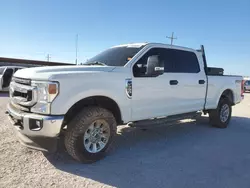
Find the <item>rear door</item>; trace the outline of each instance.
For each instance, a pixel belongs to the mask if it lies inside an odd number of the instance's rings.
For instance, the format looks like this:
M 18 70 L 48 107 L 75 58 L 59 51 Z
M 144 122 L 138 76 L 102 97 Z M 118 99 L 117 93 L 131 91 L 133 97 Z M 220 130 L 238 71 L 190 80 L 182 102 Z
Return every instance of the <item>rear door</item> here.
M 169 76 L 170 80 L 177 81 L 177 84 L 170 87 L 172 91 L 175 95 L 176 106 L 173 108 L 175 112 L 179 114 L 201 110 L 203 109 L 205 101 L 206 85 L 206 76 L 204 71 L 204 67 L 201 57 L 199 57 L 197 52 L 189 50 L 175 49 L 169 49 L 171 52 L 171 56 L 170 60 L 172 61 L 173 65 L 172 70 L 169 70 Z

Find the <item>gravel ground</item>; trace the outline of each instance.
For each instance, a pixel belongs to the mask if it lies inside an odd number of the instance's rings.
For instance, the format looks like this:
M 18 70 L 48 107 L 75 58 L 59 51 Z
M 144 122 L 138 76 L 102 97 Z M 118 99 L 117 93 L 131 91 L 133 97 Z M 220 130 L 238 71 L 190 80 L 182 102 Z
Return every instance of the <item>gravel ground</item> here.
M 5 94 L 1 94 L 0 101 L 0 187 L 99 187 L 165 187 L 182 187 L 199 188 L 203 187 L 212 188 L 234 188 L 238 187 L 243 188 L 250 188 L 250 182 L 250 94 L 246 94 L 244 101 L 233 109 L 233 117 L 229 129 L 219 129 L 210 127 L 206 116 L 196 122 L 186 122 L 173 126 L 156 128 L 144 131 L 137 129 L 124 126 L 119 131 L 113 149 L 108 157 L 96 163 L 89 165 L 80 164 L 72 160 L 65 152 L 63 147 L 60 147 L 60 151 L 53 155 L 48 155 L 41 152 L 28 149 L 20 145 L 4 113 L 8 98 Z

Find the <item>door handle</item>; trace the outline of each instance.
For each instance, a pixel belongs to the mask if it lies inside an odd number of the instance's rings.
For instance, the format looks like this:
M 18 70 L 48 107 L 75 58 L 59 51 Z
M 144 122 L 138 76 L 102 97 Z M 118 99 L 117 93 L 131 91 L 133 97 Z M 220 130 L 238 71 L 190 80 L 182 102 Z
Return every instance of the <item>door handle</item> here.
M 199 84 L 205 84 L 205 80 L 199 80 Z
M 170 82 L 170 85 L 177 85 L 178 83 L 178 81 L 176 80 L 170 80 L 169 84 Z

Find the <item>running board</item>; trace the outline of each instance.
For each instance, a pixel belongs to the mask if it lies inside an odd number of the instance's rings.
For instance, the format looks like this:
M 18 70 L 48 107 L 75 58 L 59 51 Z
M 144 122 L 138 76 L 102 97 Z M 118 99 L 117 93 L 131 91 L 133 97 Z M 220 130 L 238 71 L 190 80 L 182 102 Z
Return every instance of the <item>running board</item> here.
M 168 125 L 177 124 L 178 122 L 178 121 L 186 119 L 195 119 L 201 116 L 202 114 L 202 112 L 195 112 L 191 113 L 188 113 L 177 115 L 170 116 L 166 117 L 162 117 L 151 119 L 138 121 L 132 122 L 128 124 L 131 127 L 143 127 L 141 128 L 156 126 L 164 126 Z

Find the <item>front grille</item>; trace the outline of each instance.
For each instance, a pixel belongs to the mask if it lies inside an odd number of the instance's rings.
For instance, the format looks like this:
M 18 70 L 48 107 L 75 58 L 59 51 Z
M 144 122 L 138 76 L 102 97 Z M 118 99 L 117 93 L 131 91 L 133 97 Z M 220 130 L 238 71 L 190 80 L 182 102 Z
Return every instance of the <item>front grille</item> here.
M 34 105 L 35 105 L 37 97 L 36 88 L 33 86 L 31 86 L 31 80 L 27 79 L 23 79 L 14 77 L 12 80 L 12 82 L 10 84 L 10 96 L 12 104 L 16 105 L 16 107 L 25 111 L 30 111 L 30 108 Z
M 12 77 L 12 80 L 13 82 L 25 85 L 31 85 L 31 80 L 29 79 L 20 78 L 16 77 Z
M 12 100 L 10 103 L 10 104 L 13 108 L 14 107 L 19 110 L 27 112 L 30 112 L 31 107 L 26 107 L 13 102 Z
M 32 99 L 32 91 L 30 90 L 28 90 L 27 93 L 23 93 L 18 91 L 14 91 L 13 95 L 11 96 L 15 97 L 19 97 L 27 99 L 27 101 L 31 101 Z
M 28 98 L 28 94 L 26 93 L 22 93 L 18 91 L 14 91 L 13 96 L 13 97 L 16 96 L 17 97 Z

